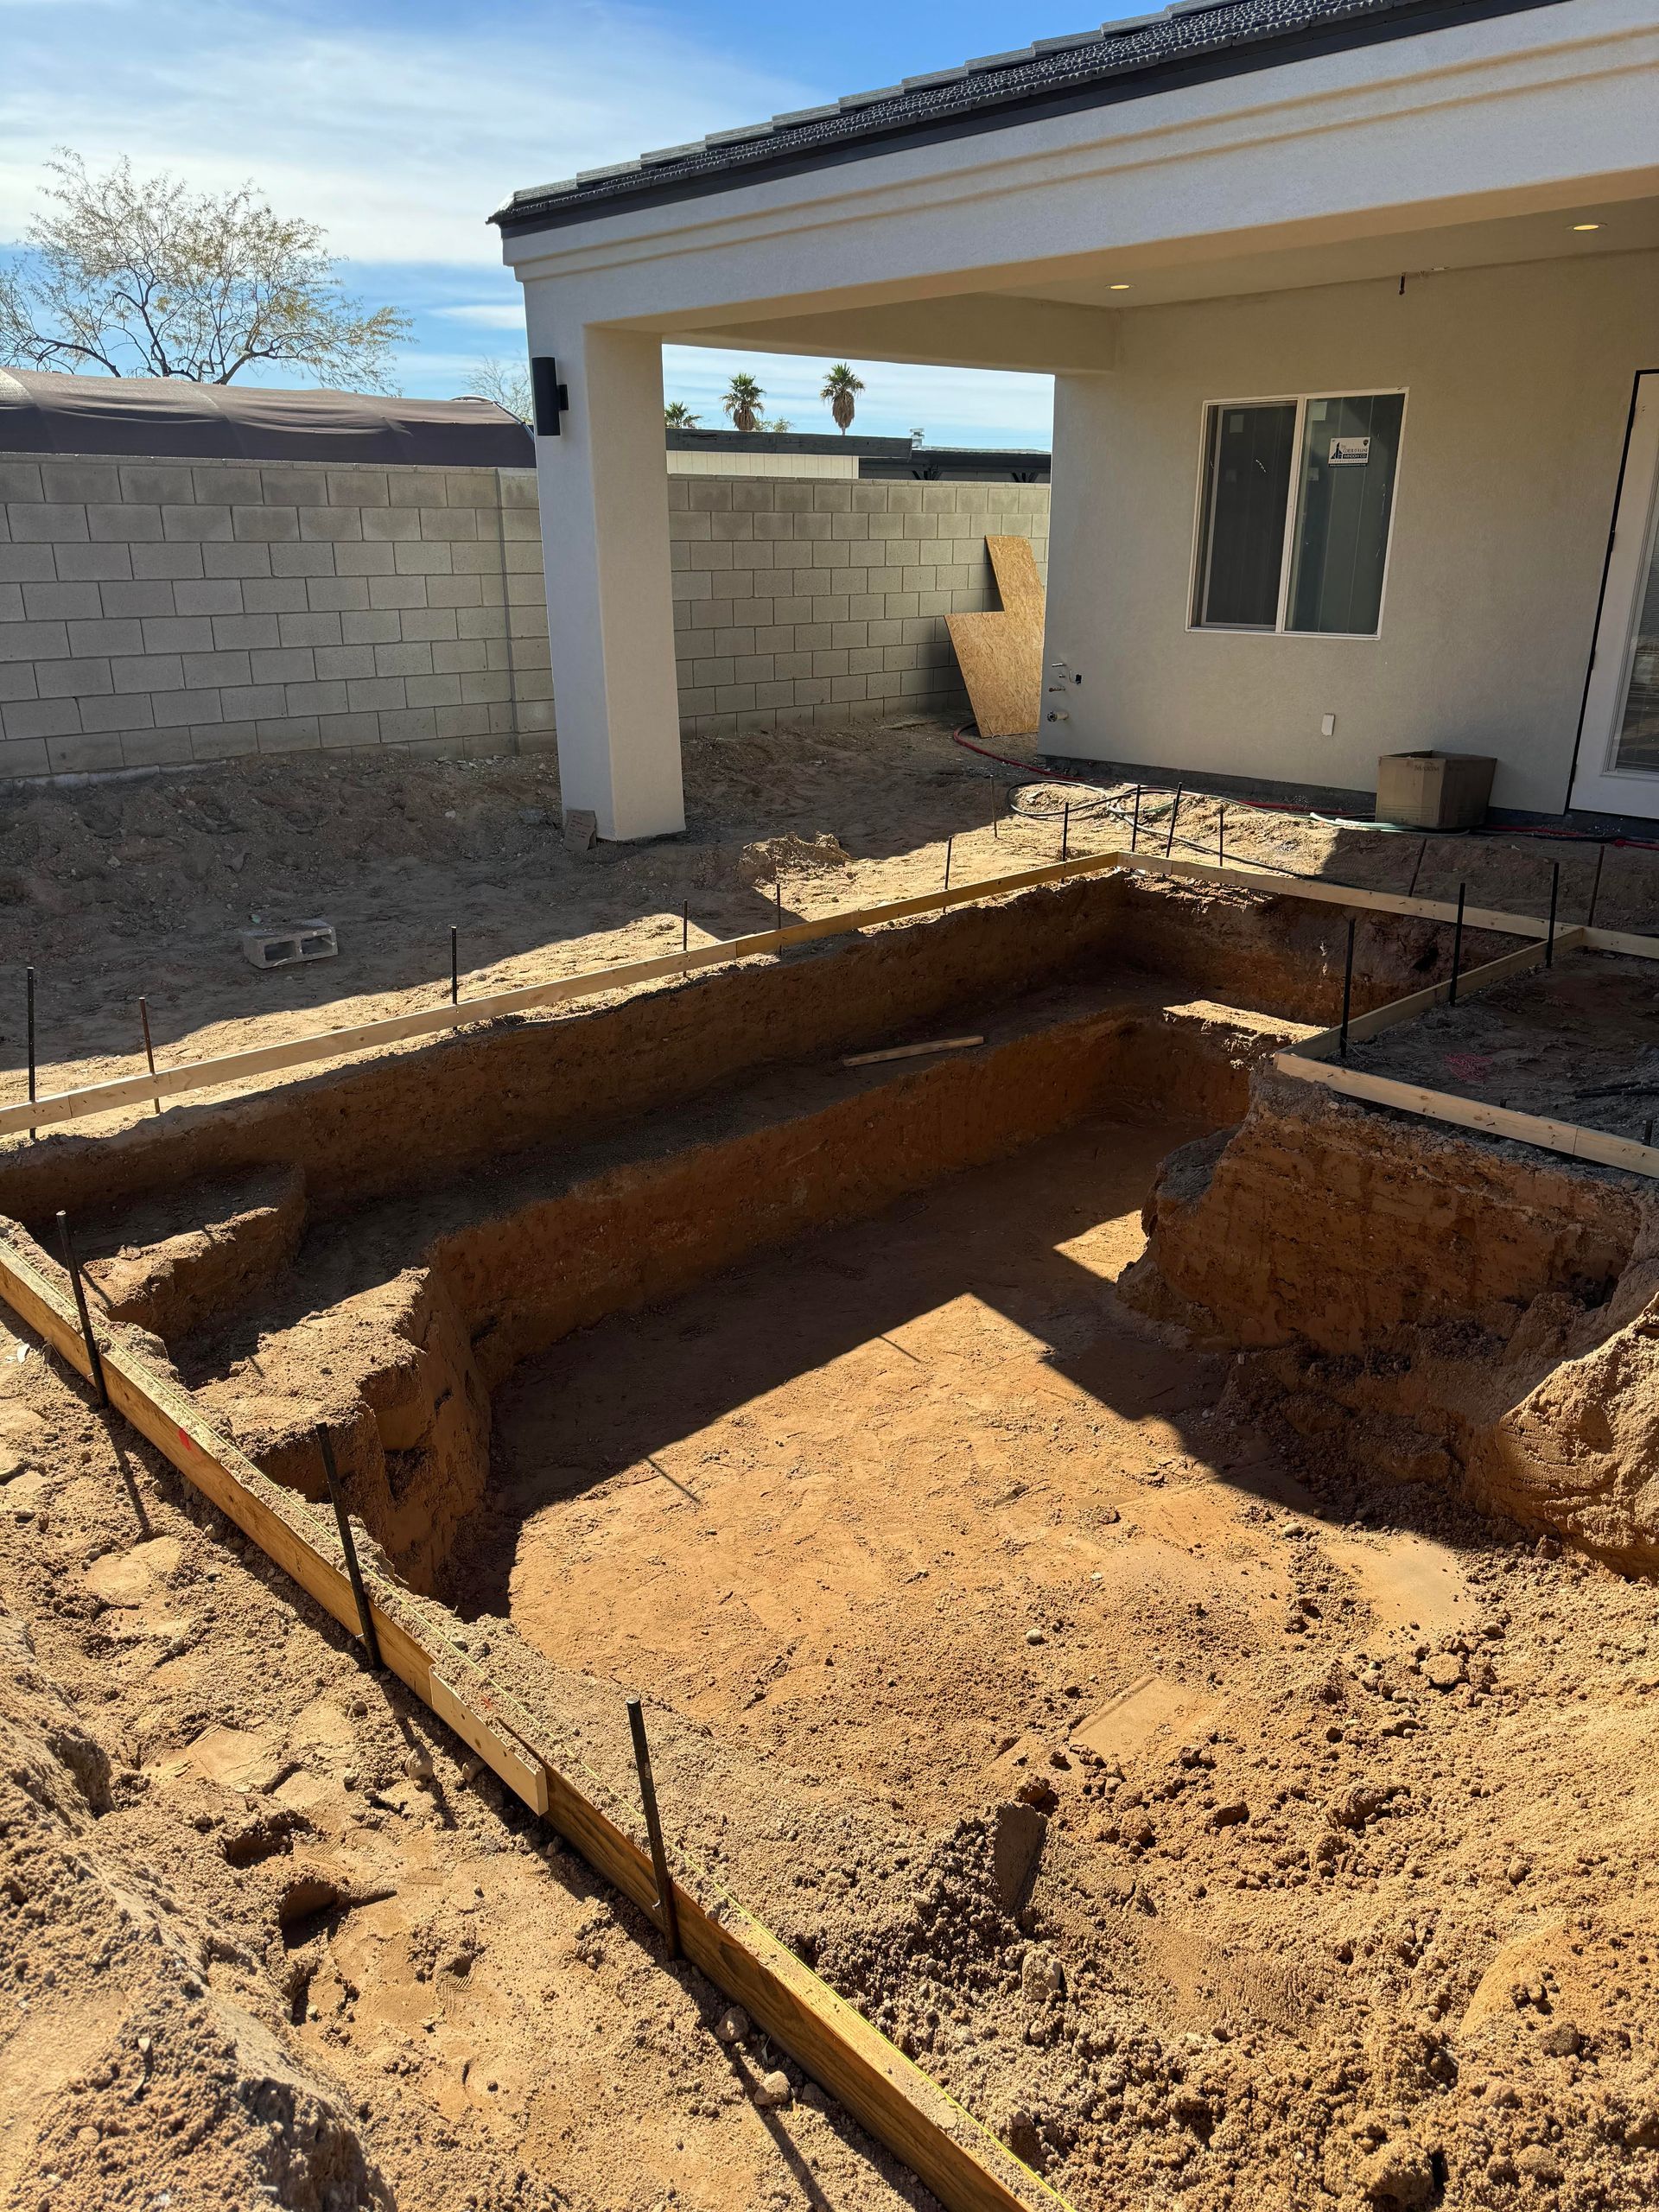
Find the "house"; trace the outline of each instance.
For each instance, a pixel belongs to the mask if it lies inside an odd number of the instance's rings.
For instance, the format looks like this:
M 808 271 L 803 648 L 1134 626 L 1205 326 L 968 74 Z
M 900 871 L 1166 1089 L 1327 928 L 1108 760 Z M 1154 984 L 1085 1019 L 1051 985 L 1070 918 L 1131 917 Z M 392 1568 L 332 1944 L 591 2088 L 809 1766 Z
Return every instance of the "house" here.
M 659 414 L 664 341 L 1044 372 L 1057 378 L 1048 629 L 1047 748 L 1145 772 L 1319 790 L 1359 804 L 1382 753 L 1431 747 L 1497 756 L 1494 805 L 1525 817 L 1659 817 L 1659 594 L 1652 551 L 1659 433 L 1659 7 L 1644 0 L 1184 0 L 1163 14 L 1048 41 L 518 194 L 494 218 L 524 290 L 531 353 L 541 365 L 537 454 L 559 742 L 568 804 L 594 808 L 605 836 L 632 839 L 683 826 L 674 650 L 676 604 L 710 588 L 707 569 L 671 567 Z M 868 564 L 851 598 L 907 600 Z M 906 537 L 929 537 L 925 511 L 901 518 Z

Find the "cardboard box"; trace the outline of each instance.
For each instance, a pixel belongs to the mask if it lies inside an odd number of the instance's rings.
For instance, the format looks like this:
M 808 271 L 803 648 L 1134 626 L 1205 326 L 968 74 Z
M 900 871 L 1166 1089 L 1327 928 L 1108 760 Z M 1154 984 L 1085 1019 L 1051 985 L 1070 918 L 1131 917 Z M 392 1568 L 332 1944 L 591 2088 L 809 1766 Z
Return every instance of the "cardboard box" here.
M 1379 757 L 1376 811 L 1377 819 L 1408 827 L 1449 830 L 1478 826 L 1485 817 L 1497 762 L 1491 756 L 1453 755 L 1427 750 Z

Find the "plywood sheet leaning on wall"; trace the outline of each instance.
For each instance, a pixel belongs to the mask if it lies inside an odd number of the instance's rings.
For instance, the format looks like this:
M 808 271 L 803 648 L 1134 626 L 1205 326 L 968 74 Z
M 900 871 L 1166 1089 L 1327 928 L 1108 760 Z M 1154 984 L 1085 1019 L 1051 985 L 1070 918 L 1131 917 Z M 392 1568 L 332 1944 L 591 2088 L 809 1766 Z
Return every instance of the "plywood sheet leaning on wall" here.
M 1029 734 L 1037 729 L 1040 715 L 1042 645 L 1046 597 L 1029 540 L 1019 537 L 987 537 L 986 544 L 1002 602 L 1001 611 L 947 615 L 946 621 L 980 734 L 991 739 Z

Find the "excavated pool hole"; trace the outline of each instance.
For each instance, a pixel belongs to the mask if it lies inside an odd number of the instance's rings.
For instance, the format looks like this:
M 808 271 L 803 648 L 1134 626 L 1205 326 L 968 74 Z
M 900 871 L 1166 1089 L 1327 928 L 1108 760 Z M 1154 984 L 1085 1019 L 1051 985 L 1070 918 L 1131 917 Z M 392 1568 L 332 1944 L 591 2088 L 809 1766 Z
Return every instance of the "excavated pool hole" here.
M 1032 2056 L 1062 2043 L 1090 2057 L 1025 1963 L 1063 1927 L 1007 1808 L 1052 1814 L 1042 1882 L 1071 1881 L 1093 1915 L 1135 1909 L 1135 1885 L 1102 1887 L 1075 1859 L 1107 1777 L 1176 1741 L 1237 1741 L 1235 1665 L 1278 1644 L 1286 1608 L 1353 1605 L 1342 1576 L 1287 1556 L 1274 1508 L 1313 1515 L 1312 1500 L 1222 1404 L 1228 1362 L 1185 1351 L 1122 1303 L 1114 1286 L 1141 1251 L 1141 1211 L 1167 1153 L 1240 1120 L 1255 1063 L 1335 1011 L 1338 919 L 1296 902 L 1149 890 L 1117 879 L 1040 893 L 797 960 L 760 963 L 588 1013 L 457 1039 L 106 1141 L 61 1140 L 0 1171 L 0 1205 L 43 1231 L 51 1205 L 74 1207 L 95 1287 L 112 1313 L 154 1330 L 209 1415 L 276 1478 L 320 1496 L 315 1427 L 327 1426 L 353 1509 L 406 1581 L 454 1609 L 456 1637 L 526 1694 L 541 1656 L 585 1760 L 626 1799 L 622 1688 L 658 1706 L 658 1778 L 672 1834 L 1035 2164 L 1052 2164 L 1087 2139 L 1030 2116 L 1016 2085 Z M 1378 1003 L 1418 981 L 1438 952 L 1433 927 L 1382 917 L 1366 925 L 1357 1004 Z M 853 1070 L 850 1052 L 971 1032 L 972 1050 Z M 1405 1603 L 1455 1622 L 1467 1594 L 1429 1569 Z M 1073 1930 L 1072 1973 L 1109 1977 L 1106 1953 Z M 1179 2124 L 1206 2141 L 1207 2110 Z

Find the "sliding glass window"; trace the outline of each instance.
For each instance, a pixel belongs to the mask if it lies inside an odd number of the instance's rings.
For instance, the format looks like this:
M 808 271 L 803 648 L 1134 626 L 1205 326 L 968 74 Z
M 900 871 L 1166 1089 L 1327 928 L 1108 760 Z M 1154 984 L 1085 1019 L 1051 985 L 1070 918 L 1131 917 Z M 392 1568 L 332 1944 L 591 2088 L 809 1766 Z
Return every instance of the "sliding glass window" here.
M 1211 406 L 1207 410 L 1193 613 L 1195 626 L 1369 637 L 1378 632 L 1405 397 L 1396 392 Z

